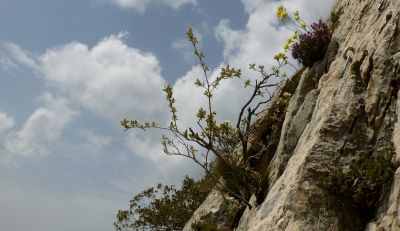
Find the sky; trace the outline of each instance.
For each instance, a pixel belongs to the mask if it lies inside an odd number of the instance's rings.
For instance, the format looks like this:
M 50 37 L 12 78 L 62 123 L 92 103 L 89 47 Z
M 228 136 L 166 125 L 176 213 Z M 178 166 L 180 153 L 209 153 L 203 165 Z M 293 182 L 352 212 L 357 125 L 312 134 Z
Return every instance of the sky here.
M 221 66 L 229 64 L 243 70 L 243 78 L 256 79 L 257 74 L 248 70 L 248 64 L 255 63 L 270 67 L 273 63 L 273 56 L 280 51 L 290 33 L 275 17 L 277 5 L 282 4 L 290 11 L 301 10 L 306 21 L 313 22 L 328 15 L 332 0 L 147 0 L 17 0 L 0 0 L 0 230 L 15 231 L 112 231 L 117 210 L 127 208 L 132 197 L 141 191 L 160 182 L 164 184 L 179 184 L 186 174 L 196 178 L 202 176 L 202 171 L 189 160 L 163 155 L 159 131 L 124 131 L 119 122 L 124 118 L 167 124 L 170 116 L 162 90 L 166 83 L 173 85 L 180 124 L 189 126 L 193 124 L 194 110 L 204 104 L 204 95 L 193 85 L 194 79 L 202 77 L 200 68 L 185 37 L 185 33 L 190 26 L 194 29 L 200 40 L 200 48 L 206 55 L 205 60 L 210 67 L 212 77 L 216 76 Z M 219 120 L 232 120 L 249 94 L 243 87 L 243 80 L 237 79 L 220 86 L 214 100 Z

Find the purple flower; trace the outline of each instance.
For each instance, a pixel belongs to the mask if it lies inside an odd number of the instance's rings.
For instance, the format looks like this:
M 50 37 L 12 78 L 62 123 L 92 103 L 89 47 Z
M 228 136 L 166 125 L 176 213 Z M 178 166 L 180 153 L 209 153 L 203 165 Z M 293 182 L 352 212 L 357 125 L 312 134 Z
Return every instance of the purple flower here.
M 292 57 L 297 60 L 305 66 L 310 68 L 315 62 L 324 58 L 326 52 L 331 39 L 331 34 L 325 21 L 320 20 L 317 22 L 312 24 L 309 32 L 299 35 L 298 42 L 295 43 L 292 48 Z

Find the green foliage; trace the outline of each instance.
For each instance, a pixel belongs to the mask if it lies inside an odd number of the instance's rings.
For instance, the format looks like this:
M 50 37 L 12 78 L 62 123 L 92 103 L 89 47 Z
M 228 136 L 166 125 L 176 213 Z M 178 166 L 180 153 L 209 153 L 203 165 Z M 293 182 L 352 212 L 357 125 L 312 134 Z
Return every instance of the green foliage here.
M 332 33 L 337 27 L 338 26 L 341 15 L 344 13 L 343 8 L 341 8 L 336 11 L 332 11 L 329 18 L 328 23 L 329 28 L 331 32 Z
M 350 205 L 352 207 L 359 209 L 373 209 L 376 205 L 380 197 L 383 188 L 390 183 L 394 175 L 396 167 L 391 161 L 393 154 L 388 152 L 387 154 L 374 157 L 370 157 L 367 155 L 362 156 L 362 158 L 351 165 L 347 171 L 340 169 L 336 171 L 323 183 L 323 187 L 329 192 L 337 196 L 345 203 Z
M 230 191 L 234 192 L 233 197 L 236 197 L 236 195 L 240 195 L 242 199 L 243 198 L 247 200 L 251 197 L 251 195 L 257 192 L 261 186 L 261 179 L 260 174 L 256 171 L 250 168 L 249 166 L 239 162 L 235 163 L 228 163 L 221 161 L 217 159 L 215 162 L 215 168 L 213 173 L 218 177 L 222 177 L 224 181 L 224 186 Z M 240 199 L 239 197 L 235 199 Z
M 127 210 L 119 210 L 114 223 L 115 228 L 119 231 L 126 230 L 134 230 L 143 231 L 141 230 L 169 231 L 182 230 L 185 224 L 190 218 L 195 210 L 197 209 L 207 196 L 215 185 L 214 181 L 211 180 L 210 176 L 206 175 L 202 180 L 196 181 L 188 177 L 184 179 L 181 189 L 177 189 L 173 186 L 163 186 L 160 184 L 156 187 L 151 187 L 134 196 L 130 202 L 130 208 Z
M 191 227 L 193 231 L 229 231 L 231 230 L 222 229 L 218 227 L 218 225 L 205 221 L 201 221 L 203 222 L 197 222 L 193 223 Z
M 271 118 L 273 121 L 271 128 L 273 134 L 277 134 L 285 117 L 285 114 L 287 110 L 288 105 L 292 95 L 290 93 L 286 92 L 284 92 L 282 96 L 278 98 L 278 100 L 274 108 Z
M 271 73 L 268 73 L 263 65 L 250 64 L 250 68 L 259 74 L 260 78 L 254 81 L 244 80 L 244 86 L 252 89 L 252 94 L 240 110 L 235 124 L 229 121 L 218 122 L 216 118 L 217 114 L 213 106 L 213 97 L 215 92 L 224 81 L 235 78 L 241 78 L 242 73 L 240 69 L 234 68 L 228 65 L 221 68 L 218 76 L 209 77 L 209 68 L 204 62 L 205 54 L 197 48 L 199 41 L 190 27 L 186 35 L 194 50 L 195 55 L 199 60 L 203 73 L 203 78 L 195 80 L 194 85 L 201 89 L 207 100 L 207 105 L 199 108 L 194 112 L 198 127 L 178 127 L 178 111 L 175 105 L 175 100 L 172 86 L 168 84 L 164 87 L 165 97 L 171 113 L 170 121 L 168 126 L 161 126 L 154 122 L 140 122 L 136 120 L 122 120 L 121 125 L 126 129 L 136 128 L 144 130 L 154 128 L 169 132 L 169 136 L 161 136 L 165 154 L 182 156 L 191 159 L 208 173 L 213 174 L 210 167 L 213 160 L 217 158 L 218 162 L 226 172 L 221 171 L 213 177 L 219 189 L 250 207 L 248 199 L 252 193 L 256 191 L 259 186 L 259 176 L 254 170 L 248 168 L 248 150 L 249 136 L 252 131 L 251 124 L 253 117 L 262 112 L 261 107 L 271 99 L 270 88 L 278 85 L 269 81 L 271 77 L 285 77 L 286 73 L 281 73 L 279 69 L 288 64 L 285 54 L 280 54 L 275 57 L 276 65 L 271 68 Z M 234 150 L 242 150 L 237 152 Z

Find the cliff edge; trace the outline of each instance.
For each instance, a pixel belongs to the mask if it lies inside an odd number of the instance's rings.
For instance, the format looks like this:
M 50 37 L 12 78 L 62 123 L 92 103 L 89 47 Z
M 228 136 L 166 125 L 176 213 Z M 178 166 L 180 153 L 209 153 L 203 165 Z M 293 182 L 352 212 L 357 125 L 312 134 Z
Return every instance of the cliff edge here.
M 263 154 L 263 161 L 267 163 L 269 187 L 262 202 L 258 203 L 253 199 L 254 206 L 243 211 L 234 211 L 227 209 L 226 202 L 217 192 L 213 192 L 194 214 L 183 230 L 191 230 L 191 224 L 197 221 L 207 219 L 211 222 L 217 222 L 222 227 L 239 231 L 320 230 L 364 230 L 395 231 L 400 230 L 400 168 L 397 168 L 389 185 L 381 190 L 378 203 L 373 210 L 366 213 L 340 200 L 321 185 L 337 170 L 352 168 L 352 164 L 364 156 L 381 156 L 393 153 L 392 163 L 397 167 L 400 160 L 400 77 L 400 0 L 336 0 L 333 4 L 331 12 L 335 25 L 331 43 L 324 59 L 310 68 L 302 70 L 290 79 L 281 83 L 277 89 L 264 114 L 258 117 L 254 124 L 256 128 L 252 138 L 255 148 L 268 134 L 274 104 L 284 92 L 292 94 L 280 132 L 280 137 L 275 148 Z M 351 56 L 348 67 L 344 68 L 347 56 Z

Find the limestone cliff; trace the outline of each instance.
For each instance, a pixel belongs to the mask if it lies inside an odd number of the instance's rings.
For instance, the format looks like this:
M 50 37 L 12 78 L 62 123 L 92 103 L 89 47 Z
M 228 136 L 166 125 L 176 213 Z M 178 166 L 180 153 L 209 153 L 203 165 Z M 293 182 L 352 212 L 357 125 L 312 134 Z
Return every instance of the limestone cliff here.
M 393 163 L 400 163 L 400 78 L 400 0 L 336 0 L 332 7 L 332 13 L 342 12 L 335 28 L 330 46 L 324 60 L 317 63 L 311 68 L 303 70 L 289 80 L 281 83 L 275 92 L 273 99 L 267 106 L 268 110 L 255 121 L 256 130 L 252 138 L 255 150 L 258 142 L 264 139 L 272 122 L 270 119 L 273 107 L 280 95 L 286 92 L 293 93 L 280 132 L 280 140 L 271 151 L 264 153 L 263 161 L 268 163 L 269 186 L 264 200 L 252 208 L 241 212 L 233 211 L 238 217 L 232 216 L 232 211 L 226 208 L 225 202 L 217 192 L 212 193 L 186 225 L 185 230 L 190 230 L 190 225 L 197 220 L 208 218 L 226 228 L 236 222 L 235 229 L 239 231 L 318 230 L 365 230 L 394 231 L 400 230 L 400 168 L 395 172 L 391 186 L 382 191 L 378 206 L 369 218 L 345 203 L 341 203 L 320 185 L 331 173 L 339 168 L 349 168 L 351 163 L 364 154 L 376 156 L 391 152 L 395 153 Z M 344 52 L 349 47 L 354 49 L 350 65 L 342 72 L 345 63 Z

